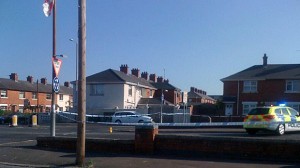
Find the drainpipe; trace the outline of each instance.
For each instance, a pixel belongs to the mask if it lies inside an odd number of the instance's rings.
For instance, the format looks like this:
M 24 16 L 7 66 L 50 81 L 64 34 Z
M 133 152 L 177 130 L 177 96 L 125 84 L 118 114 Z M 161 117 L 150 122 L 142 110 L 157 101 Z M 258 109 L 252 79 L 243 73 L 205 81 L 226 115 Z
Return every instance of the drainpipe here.
M 237 98 L 237 116 L 239 113 L 239 103 L 240 89 L 240 83 L 239 82 L 241 81 L 238 80 L 238 85 Z

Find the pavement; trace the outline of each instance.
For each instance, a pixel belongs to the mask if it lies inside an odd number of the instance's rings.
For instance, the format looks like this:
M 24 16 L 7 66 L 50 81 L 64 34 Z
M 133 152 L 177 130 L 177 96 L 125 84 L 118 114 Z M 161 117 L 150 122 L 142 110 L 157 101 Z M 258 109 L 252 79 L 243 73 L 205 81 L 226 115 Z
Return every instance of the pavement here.
M 273 163 L 261 161 L 234 160 L 218 158 L 199 158 L 181 157 L 171 156 L 149 155 L 119 154 L 117 153 L 86 153 L 85 163 L 86 163 L 84 167 L 91 168 L 142 168 L 150 168 L 154 167 L 159 168 L 161 167 L 166 168 L 191 168 L 195 167 L 218 168 L 222 167 L 227 168 L 249 168 L 262 166 L 265 168 L 292 168 L 300 167 L 300 163 Z M 64 167 L 68 168 L 75 167 L 79 167 L 75 165 L 76 152 L 72 151 L 56 150 L 43 149 L 36 147 L 36 140 L 28 140 L 24 141 L 19 141 L 0 144 L 0 168 L 23 168 L 25 167 L 38 168 L 55 167 L 53 168 Z

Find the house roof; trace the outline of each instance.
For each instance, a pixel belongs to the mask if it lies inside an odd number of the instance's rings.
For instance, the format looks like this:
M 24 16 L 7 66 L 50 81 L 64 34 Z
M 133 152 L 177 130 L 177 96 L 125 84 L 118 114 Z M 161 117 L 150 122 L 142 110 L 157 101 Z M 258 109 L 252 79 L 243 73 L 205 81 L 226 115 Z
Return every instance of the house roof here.
M 188 92 L 188 98 L 198 98 L 196 97 L 201 98 L 202 98 L 215 101 L 216 100 L 207 95 L 193 92 Z
M 33 92 L 37 92 L 37 88 L 38 90 L 38 92 L 45 93 L 52 93 L 52 84 L 46 84 L 38 83 L 38 86 L 37 83 L 31 83 L 27 81 L 23 81 L 21 80 L 15 81 L 10 79 L 0 78 L 0 89 L 9 90 L 22 91 Z M 72 95 L 73 93 L 73 89 L 65 86 L 60 86 L 60 90 L 59 93 L 63 93 L 65 94 Z
M 152 85 L 158 89 L 169 90 L 175 90 L 180 91 L 180 89 L 174 86 L 167 82 L 158 82 L 154 83 L 156 82 L 151 82 Z
M 300 64 L 269 64 L 267 65 L 255 65 L 237 73 L 221 79 L 222 82 L 227 81 L 247 80 L 257 80 L 276 79 L 300 79 Z
M 131 83 L 138 84 L 138 85 L 150 88 L 155 88 L 151 83 L 143 78 L 139 78 L 135 76 L 130 74 L 126 74 L 120 71 L 115 70 L 111 69 L 107 69 L 107 70 L 97 73 L 87 77 L 86 80 L 86 82 L 91 84 L 92 83 Z

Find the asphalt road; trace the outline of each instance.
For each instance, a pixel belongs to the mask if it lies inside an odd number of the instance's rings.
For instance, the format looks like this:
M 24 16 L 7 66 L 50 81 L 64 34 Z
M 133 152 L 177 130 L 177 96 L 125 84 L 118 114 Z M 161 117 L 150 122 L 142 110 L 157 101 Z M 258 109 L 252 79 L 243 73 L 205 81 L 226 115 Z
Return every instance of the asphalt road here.
M 36 137 L 41 136 L 50 136 L 50 127 L 47 125 L 42 125 L 35 127 L 22 126 L 14 127 L 9 127 L 6 125 L 0 125 L 0 167 L 69 167 L 73 167 L 74 165 L 76 154 L 69 151 L 53 151 L 40 149 L 36 147 Z M 300 164 L 294 163 L 283 163 L 258 161 L 236 160 L 217 159 L 205 158 L 190 158 L 163 156 L 126 155 L 122 154 L 92 153 L 87 153 L 86 160 L 96 167 L 116 167 L 120 168 L 127 167 L 133 168 L 138 167 L 158 167 L 170 168 L 179 167 L 198 167 L 217 168 L 221 167 L 228 168 L 235 168 L 239 167 L 244 168 L 260 167 L 273 168 L 287 168 L 300 167 Z M 243 129 L 229 128 L 231 129 L 219 128 L 199 128 L 195 129 L 160 129 L 159 134 L 181 134 L 193 136 L 227 136 L 243 138 L 262 138 L 267 140 L 276 138 L 283 139 L 300 139 L 300 133 L 290 133 L 283 136 L 277 136 L 267 133 L 261 133 L 255 136 L 249 136 Z M 112 133 L 109 132 L 109 126 L 105 126 L 97 124 L 87 124 L 86 134 L 86 138 L 124 139 L 134 139 L 134 127 L 130 126 L 123 127 L 121 126 L 112 126 Z M 69 136 L 76 137 L 76 124 L 56 124 L 56 136 Z

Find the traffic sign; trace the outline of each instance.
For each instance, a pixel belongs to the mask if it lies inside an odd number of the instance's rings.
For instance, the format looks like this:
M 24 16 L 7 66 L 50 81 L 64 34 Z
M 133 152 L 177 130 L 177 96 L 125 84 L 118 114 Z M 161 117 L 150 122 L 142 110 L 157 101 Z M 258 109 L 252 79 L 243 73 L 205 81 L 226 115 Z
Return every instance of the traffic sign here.
M 53 91 L 57 93 L 59 92 L 60 88 L 59 84 L 59 80 L 56 76 L 53 80 Z
M 62 60 L 57 58 L 52 57 L 54 58 L 52 58 L 53 68 L 57 77 L 59 74 L 59 72 L 62 64 Z

